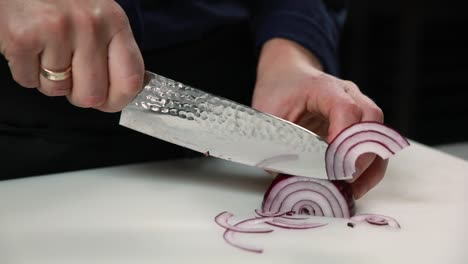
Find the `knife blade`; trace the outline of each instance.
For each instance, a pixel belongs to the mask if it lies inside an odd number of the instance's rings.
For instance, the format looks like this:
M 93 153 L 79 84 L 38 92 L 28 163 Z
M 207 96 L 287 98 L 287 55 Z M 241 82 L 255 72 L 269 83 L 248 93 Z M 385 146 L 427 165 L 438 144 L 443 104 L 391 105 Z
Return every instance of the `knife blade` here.
M 215 157 L 276 172 L 321 179 L 328 179 L 325 167 L 325 152 L 328 146 L 327 142 L 314 133 L 288 121 L 210 93 L 205 92 L 190 86 L 151 72 L 146 72 L 145 77 L 144 87 L 131 103 L 122 110 L 119 124 L 126 127 L 168 142 L 182 146 Z

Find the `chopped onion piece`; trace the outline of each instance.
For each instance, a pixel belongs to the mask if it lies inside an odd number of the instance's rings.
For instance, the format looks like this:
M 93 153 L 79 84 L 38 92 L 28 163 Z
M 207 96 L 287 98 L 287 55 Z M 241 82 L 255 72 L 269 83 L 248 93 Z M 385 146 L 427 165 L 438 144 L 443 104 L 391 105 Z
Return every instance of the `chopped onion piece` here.
M 276 217 L 285 215 L 289 213 L 291 212 L 280 212 L 272 213 L 266 212 L 262 210 L 255 209 L 256 214 L 262 217 Z
M 266 233 L 273 232 L 273 230 L 269 228 L 261 228 L 255 227 L 257 228 L 249 227 L 242 227 L 238 225 L 232 225 L 228 223 L 229 219 L 234 215 L 231 213 L 226 211 L 219 214 L 215 217 L 215 222 L 220 226 L 229 230 L 244 233 Z M 265 222 L 265 219 L 256 218 L 254 219 L 250 219 L 247 224 L 253 225 L 257 223 L 258 222 Z
M 369 224 L 381 226 L 389 226 L 395 228 L 401 228 L 400 224 L 393 218 L 392 217 L 376 214 L 362 214 L 358 215 L 352 216 L 350 220 L 356 222 L 361 222 L 361 223 L 365 222 Z
M 234 235 L 235 231 L 230 230 L 226 230 L 223 235 L 224 240 L 230 245 L 240 249 L 255 253 L 262 253 L 263 251 L 263 249 L 251 245 L 247 245 L 239 242 L 234 239 Z
M 274 226 L 289 229 L 307 229 L 321 227 L 327 225 L 327 223 L 317 223 L 316 220 L 318 219 L 308 218 L 303 219 L 295 218 L 286 218 L 282 217 L 280 218 L 276 218 L 271 221 L 267 221 L 266 223 L 271 225 Z

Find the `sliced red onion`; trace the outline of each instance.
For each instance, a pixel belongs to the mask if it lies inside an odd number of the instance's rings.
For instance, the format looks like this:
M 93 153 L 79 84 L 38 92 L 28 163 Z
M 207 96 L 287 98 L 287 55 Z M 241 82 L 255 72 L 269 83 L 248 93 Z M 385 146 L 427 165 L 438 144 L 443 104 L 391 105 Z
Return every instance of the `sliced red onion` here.
M 241 243 L 238 241 L 236 241 L 234 237 L 235 231 L 230 230 L 226 230 L 223 235 L 224 240 L 230 245 L 243 250 L 255 253 L 262 253 L 263 251 L 263 249 L 254 246 Z
M 291 218 L 279 217 L 281 218 L 276 218 L 270 221 L 265 222 L 270 225 L 287 229 L 308 229 L 320 227 L 327 225 L 327 223 L 316 223 L 317 219 L 307 218 L 300 219 L 298 218 Z
M 266 223 L 271 225 L 277 227 L 288 229 L 308 229 L 320 227 L 327 225 L 327 223 L 319 223 L 301 224 L 288 224 L 280 222 L 270 221 L 266 222 Z
M 301 215 L 294 215 L 290 216 L 286 215 L 284 215 L 280 217 L 286 219 L 300 220 L 304 220 L 309 218 L 310 217 L 305 217 Z
M 242 221 L 234 225 L 227 224 L 227 220 L 234 215 L 228 212 L 222 212 L 214 219 L 218 224 L 226 229 L 223 235 L 224 240 L 230 245 L 243 250 L 255 253 L 262 253 L 263 249 L 252 245 L 248 245 L 240 242 L 235 239 L 235 234 L 239 232 L 255 234 L 266 233 L 274 231 L 268 228 L 268 232 L 249 232 L 253 230 L 260 230 L 256 225 L 263 224 L 268 224 L 272 226 L 287 229 L 308 229 L 321 227 L 327 225 L 327 223 L 317 223 L 316 220 L 310 217 L 298 218 L 292 218 L 288 215 L 285 219 L 286 213 L 284 213 L 279 216 L 252 218 Z
M 327 149 L 325 159 L 327 175 L 330 180 L 339 180 L 352 178 L 356 170 L 355 165 L 357 158 L 365 153 L 373 153 L 384 159 L 391 157 L 397 152 L 408 146 L 409 142 L 400 134 L 396 131 L 380 123 L 374 122 L 362 122 L 353 125 L 342 131 L 330 144 Z
M 381 226 L 389 226 L 395 228 L 401 228 L 400 224 L 393 218 L 392 217 L 376 214 L 362 214 L 358 215 L 352 216 L 350 220 L 354 222 L 358 222 L 362 223 L 365 222 L 369 224 Z
M 268 233 L 273 231 L 272 229 L 268 228 L 257 228 L 259 227 L 252 228 L 242 227 L 237 225 L 233 225 L 229 224 L 229 219 L 234 215 L 231 213 L 226 211 L 219 214 L 215 217 L 215 222 L 220 226 L 229 230 L 244 233 Z M 261 219 L 255 218 L 257 219 L 251 219 L 251 221 L 247 222 L 251 225 L 253 225 L 257 223 L 253 220 L 256 220 L 259 222 L 265 222 L 265 219 Z
M 282 216 L 289 213 L 291 212 L 278 212 L 274 213 L 266 212 L 262 210 L 255 209 L 256 214 L 262 217 L 277 217 Z
M 374 153 L 385 160 L 409 145 L 408 141 L 396 131 L 382 124 L 374 122 L 363 122 L 351 126 L 341 132 L 332 142 L 327 149 L 325 159 L 327 174 L 330 181 L 279 174 L 272 183 L 265 194 L 262 205 L 262 210 L 254 210 L 259 217 L 245 220 L 235 225 L 229 224 L 229 220 L 233 215 L 228 212 L 221 213 L 214 219 L 218 224 L 226 229 L 223 236 L 227 243 L 240 249 L 256 253 L 262 253 L 264 249 L 236 242 L 233 235 L 237 232 L 250 233 L 267 233 L 274 230 L 255 226 L 259 224 L 268 224 L 272 226 L 287 229 L 307 229 L 321 227 L 327 223 L 317 223 L 313 216 L 351 218 L 347 225 L 354 228 L 356 222 L 361 222 L 378 226 L 387 226 L 395 228 L 401 228 L 396 220 L 390 217 L 376 214 L 355 215 L 355 205 L 350 184 L 344 181 L 334 181 L 352 178 L 356 170 L 355 165 L 357 158 L 365 153 Z M 294 156 L 280 155 L 261 162 L 260 167 L 286 159 L 294 159 Z
M 343 181 L 337 182 L 332 182 L 325 180 L 321 180 L 304 177 L 294 177 L 280 174 L 273 182 L 265 195 L 262 208 L 265 213 L 274 214 L 293 211 L 297 214 L 308 214 L 317 216 L 336 217 L 342 217 L 347 218 L 354 214 L 354 202 L 349 184 Z
M 247 230 L 253 230 L 253 226 L 271 221 L 275 218 L 273 217 L 264 217 L 260 218 L 253 218 L 242 221 L 233 226 L 235 228 L 228 229 L 224 232 L 223 237 L 226 242 L 231 245 L 237 248 L 248 251 L 256 253 L 262 253 L 263 249 L 251 245 L 247 245 L 239 242 L 235 240 L 235 233 L 239 231 L 234 229 Z M 267 233 L 265 232 L 249 232 L 252 233 Z

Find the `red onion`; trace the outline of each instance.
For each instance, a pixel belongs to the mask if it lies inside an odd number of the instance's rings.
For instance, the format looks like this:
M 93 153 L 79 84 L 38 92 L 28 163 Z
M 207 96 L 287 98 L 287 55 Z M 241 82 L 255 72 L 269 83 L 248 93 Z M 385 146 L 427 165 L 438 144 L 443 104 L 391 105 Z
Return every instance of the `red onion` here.
M 355 205 L 350 184 L 340 180 L 352 178 L 356 170 L 355 165 L 357 158 L 365 153 L 374 153 L 385 160 L 409 145 L 409 142 L 396 131 L 382 124 L 374 122 L 363 122 L 351 126 L 341 132 L 327 148 L 325 160 L 327 173 L 329 180 L 322 180 L 303 177 L 297 177 L 281 174 L 276 177 L 265 194 L 262 205 L 262 210 L 255 210 L 258 217 L 245 220 L 234 225 L 229 224 L 229 220 L 233 215 L 226 211 L 215 217 L 216 223 L 225 229 L 224 238 L 226 242 L 235 247 L 255 253 L 262 253 L 263 249 L 237 242 L 234 238 L 235 233 L 239 232 L 246 233 L 266 233 L 274 231 L 263 226 L 255 227 L 260 224 L 269 224 L 272 228 L 295 229 L 307 229 L 321 227 L 327 223 L 317 223 L 317 216 L 347 218 L 347 225 L 353 228 L 356 223 L 365 223 L 377 226 L 387 226 L 395 228 L 401 228 L 396 220 L 387 216 L 372 214 L 355 215 Z M 280 155 L 260 162 L 260 165 L 265 165 L 280 159 L 296 159 L 295 155 Z
M 265 215 L 272 215 L 292 211 L 297 214 L 331 217 L 340 217 L 348 218 L 354 214 L 354 199 L 353 199 L 350 185 L 346 182 L 342 181 L 333 181 L 321 180 L 303 177 L 296 177 L 280 174 L 275 179 L 265 194 L 262 208 Z
M 270 225 L 287 229 L 308 229 L 320 227 L 327 225 L 327 223 L 318 223 L 317 224 L 316 219 L 307 218 L 303 219 L 295 218 L 288 218 L 282 217 L 280 218 L 276 218 L 272 220 L 268 221 L 265 222 Z
M 226 230 L 223 235 L 224 240 L 229 244 L 237 248 L 255 253 L 262 253 L 264 250 L 251 245 L 247 245 L 239 242 L 235 240 L 235 235 L 236 231 L 232 229 L 226 229 Z M 260 223 L 264 223 L 265 221 L 272 220 L 271 218 L 252 218 L 240 222 L 235 225 L 236 228 L 249 229 L 251 229 L 253 225 L 256 225 Z
M 290 213 L 291 212 L 281 212 L 271 213 L 267 213 L 261 210 L 255 209 L 256 214 L 262 217 L 276 217 L 286 215 Z
M 268 233 L 274 231 L 270 229 L 258 227 L 255 226 L 262 224 L 268 224 L 274 227 L 285 229 L 308 229 L 321 227 L 327 225 L 327 223 L 318 223 L 310 217 L 301 219 L 289 218 L 284 218 L 285 214 L 282 214 L 277 216 L 252 218 L 242 221 L 234 225 L 231 225 L 226 222 L 234 215 L 229 212 L 222 212 L 215 217 L 215 222 L 222 227 L 226 229 L 223 235 L 224 240 L 229 244 L 237 248 L 255 253 L 262 253 L 264 249 L 241 243 L 235 239 L 235 233 L 246 233 L 255 234 Z
M 215 222 L 222 227 L 227 229 L 233 231 L 244 233 L 265 233 L 272 232 L 273 230 L 269 228 L 249 228 L 243 227 L 236 225 L 232 225 L 228 223 L 229 219 L 233 216 L 233 214 L 226 211 L 219 214 L 215 217 Z M 254 218 L 256 219 L 251 219 L 251 221 L 249 221 L 249 224 L 253 225 L 258 222 L 264 222 L 269 220 L 273 220 L 273 218 L 262 218 L 264 219 Z
M 376 214 L 362 214 L 358 215 L 352 216 L 350 220 L 353 222 L 366 223 L 373 225 L 382 226 L 387 226 L 395 228 L 401 228 L 400 225 L 394 218 L 387 216 Z
M 380 123 L 374 122 L 362 122 L 353 125 L 342 131 L 330 144 L 327 149 L 325 159 L 327 175 L 330 180 L 334 180 L 351 179 L 356 170 L 355 163 L 359 156 L 365 153 L 373 153 L 379 156 L 384 160 L 392 156 L 397 152 L 408 146 L 409 142 L 400 134 L 396 131 Z

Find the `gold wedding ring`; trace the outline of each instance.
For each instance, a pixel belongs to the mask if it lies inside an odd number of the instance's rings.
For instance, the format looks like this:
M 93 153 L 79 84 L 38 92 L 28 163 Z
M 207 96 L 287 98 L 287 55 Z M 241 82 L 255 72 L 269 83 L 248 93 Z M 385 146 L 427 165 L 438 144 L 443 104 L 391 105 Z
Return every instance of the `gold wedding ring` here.
M 41 75 L 49 80 L 54 81 L 62 81 L 68 79 L 71 75 L 72 73 L 71 66 L 66 69 L 67 70 L 61 71 L 54 71 L 47 69 L 42 66 L 41 67 Z

